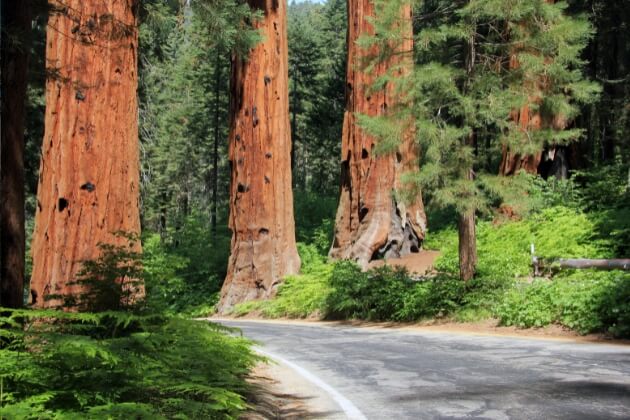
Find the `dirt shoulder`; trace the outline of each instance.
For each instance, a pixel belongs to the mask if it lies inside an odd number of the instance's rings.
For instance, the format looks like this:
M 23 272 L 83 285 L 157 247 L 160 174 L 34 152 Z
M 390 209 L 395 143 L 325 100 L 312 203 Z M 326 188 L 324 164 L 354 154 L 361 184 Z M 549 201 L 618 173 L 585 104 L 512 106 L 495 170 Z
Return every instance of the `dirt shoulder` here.
M 343 419 L 347 418 L 331 397 L 323 390 L 303 378 L 299 374 L 289 367 L 277 362 L 271 361 L 267 363 L 259 363 L 249 376 L 248 381 L 253 388 L 248 400 L 250 407 L 240 418 L 244 420 L 293 419 Z
M 509 337 L 548 340 L 554 340 L 598 344 L 596 343 L 630 346 L 630 340 L 624 340 L 614 339 L 603 334 L 580 335 L 574 331 L 557 325 L 552 325 L 542 328 L 520 329 L 516 327 L 508 327 L 500 326 L 498 320 L 493 319 L 471 323 L 462 323 L 445 320 L 437 320 L 411 323 L 378 322 L 356 321 L 324 321 L 313 319 L 304 320 L 288 319 L 268 319 L 251 315 L 244 317 L 233 317 L 209 318 L 209 320 L 220 321 L 221 319 L 240 320 L 251 322 L 310 325 L 315 326 L 351 326 L 359 328 L 390 329 L 435 333 L 455 334 L 485 336 Z

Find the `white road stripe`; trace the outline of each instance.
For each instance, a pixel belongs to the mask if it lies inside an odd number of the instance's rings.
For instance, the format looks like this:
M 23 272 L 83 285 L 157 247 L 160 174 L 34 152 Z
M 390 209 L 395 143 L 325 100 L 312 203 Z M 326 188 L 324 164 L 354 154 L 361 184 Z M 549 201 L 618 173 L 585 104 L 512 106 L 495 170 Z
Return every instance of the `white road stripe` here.
M 349 419 L 356 420 L 368 420 L 363 414 L 354 404 L 335 389 L 313 374 L 300 366 L 274 354 L 265 351 L 256 347 L 256 351 L 262 355 L 286 365 L 287 366 L 294 370 L 304 378 L 328 393 L 341 408 Z

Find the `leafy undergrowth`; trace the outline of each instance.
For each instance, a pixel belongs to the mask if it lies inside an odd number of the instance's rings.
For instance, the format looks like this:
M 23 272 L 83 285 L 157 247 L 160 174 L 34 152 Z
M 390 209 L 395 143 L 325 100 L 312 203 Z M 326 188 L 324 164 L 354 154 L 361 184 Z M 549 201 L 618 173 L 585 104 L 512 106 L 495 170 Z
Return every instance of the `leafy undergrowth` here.
M 616 271 L 607 272 L 568 270 L 556 273 L 552 278 L 531 279 L 530 243 L 535 245 L 537 255 L 547 264 L 558 258 L 612 258 L 617 243 L 611 238 L 601 234 L 598 222 L 599 218 L 594 215 L 563 207 L 554 207 L 533 215 L 526 220 L 507 222 L 497 226 L 485 221 L 479 224 L 478 248 L 479 256 L 478 276 L 469 286 L 464 298 L 464 305 L 455 309 L 454 316 L 459 319 L 478 310 L 498 318 L 503 325 L 525 328 L 542 327 L 552 324 L 562 325 L 583 334 L 595 332 L 607 332 L 619 337 L 630 337 L 630 273 Z M 442 249 L 443 256 L 437 263 L 438 270 L 455 276 L 457 272 L 457 233 L 453 229 L 439 232 L 428 240 L 426 245 Z
M 597 218 L 578 210 L 562 207 L 554 207 L 532 214 L 526 220 L 495 223 L 483 221 L 478 224 L 478 242 L 479 264 L 477 277 L 466 284 L 458 279 L 457 231 L 447 228 L 429 236 L 424 244 L 427 248 L 440 250 L 443 254 L 436 264 L 439 275 L 421 282 L 413 281 L 405 271 L 386 267 L 363 272 L 352 262 L 327 263 L 318 247 L 300 245 L 304 274 L 288 278 L 273 301 L 251 302 L 237 306 L 234 314 L 239 316 L 254 312 L 266 317 L 305 318 L 313 315 L 329 319 L 358 319 L 378 321 L 416 321 L 425 319 L 446 318 L 464 322 L 498 318 L 503 325 L 526 328 L 560 324 L 583 334 L 594 332 L 607 332 L 619 337 L 630 337 L 630 275 L 624 272 L 566 271 L 557 273 L 551 278 L 532 279 L 530 244 L 535 244 L 537 255 L 546 263 L 558 258 L 612 258 L 616 243 L 600 232 Z
M 53 311 L 4 311 L 0 321 L 1 342 L 0 355 L 0 376 L 2 383 L 2 419 L 84 419 L 235 418 L 246 407 L 242 396 L 246 389 L 244 377 L 257 360 L 247 340 L 227 335 L 225 328 L 209 323 L 154 315 L 144 316 L 121 312 L 86 313 L 82 314 Z
M 504 299 L 496 308 L 496 313 L 504 325 L 513 325 L 523 328 L 540 327 L 552 324 L 560 324 L 583 334 L 594 332 L 608 332 L 617 337 L 630 337 L 630 274 L 622 272 L 598 272 L 589 270 L 569 274 L 550 281 L 545 279 L 538 279 L 531 283 L 521 283 L 509 291 Z
M 297 318 L 320 317 L 324 315 L 325 302 L 330 292 L 330 281 L 334 268 L 333 264 L 328 264 L 326 255 L 333 236 L 334 224 L 333 220 L 337 205 L 337 197 L 323 197 L 312 194 L 302 194 L 295 194 L 295 213 L 301 215 L 296 221 L 298 239 L 303 242 L 297 244 L 302 264 L 300 274 L 287 277 L 281 286 L 275 299 L 268 301 L 252 301 L 236 305 L 231 314 L 235 316 L 243 316 L 254 313 L 270 318 Z
M 43 297 L 56 309 L 44 310 L 13 310 L 0 308 L 0 419 L 195 419 L 236 418 L 246 407 L 244 395 L 248 390 L 245 377 L 260 358 L 252 352 L 250 341 L 230 335 L 231 330 L 211 323 L 191 320 L 167 314 L 164 308 L 165 297 L 159 294 L 166 285 L 156 282 L 159 276 L 166 277 L 173 272 L 147 273 L 147 267 L 156 267 L 155 263 L 143 264 L 142 255 L 137 252 L 137 237 L 120 233 L 119 238 L 128 240 L 120 246 L 100 244 L 101 256 L 93 261 L 86 261 L 73 284 L 80 286 L 80 292 L 67 295 L 49 295 Z
M 231 234 L 227 228 L 221 228 L 214 234 L 199 215 L 193 215 L 184 220 L 181 227 L 167 231 L 163 237 L 156 233 L 146 234 L 143 240 L 142 264 L 147 287 L 148 303 L 156 310 L 171 314 L 179 314 L 195 317 L 202 317 L 214 312 L 214 306 L 217 302 L 221 283 L 226 274 Z
M 298 247 L 302 262 L 301 275 L 289 276 L 281 286 L 275 299 L 267 301 L 257 301 L 247 302 L 236 306 L 231 315 L 242 316 L 254 312 L 270 318 L 305 318 L 319 315 L 325 306 L 326 299 L 330 292 L 330 279 L 334 266 L 326 263 L 325 259 L 315 245 L 306 246 L 300 243 Z

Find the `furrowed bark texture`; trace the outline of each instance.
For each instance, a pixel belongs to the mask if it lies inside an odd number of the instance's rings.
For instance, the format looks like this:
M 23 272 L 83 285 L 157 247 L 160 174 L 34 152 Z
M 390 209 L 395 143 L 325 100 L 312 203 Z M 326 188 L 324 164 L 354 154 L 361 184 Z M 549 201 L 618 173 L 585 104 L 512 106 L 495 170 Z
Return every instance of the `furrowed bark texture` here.
M 476 216 L 475 209 L 470 209 L 459 215 L 458 226 L 458 242 L 460 279 L 464 281 L 470 281 L 475 277 L 478 260 L 476 237 Z M 466 176 L 472 182 L 475 177 L 474 172 L 471 167 L 467 172 Z M 473 146 L 475 142 L 475 136 L 471 135 L 468 140 L 468 145 Z
M 357 114 L 372 116 L 384 115 L 388 109 L 396 105 L 397 99 L 393 86 L 389 86 L 383 91 L 368 94 L 367 90 L 378 76 L 384 74 L 390 68 L 404 63 L 408 54 L 396 54 L 387 62 L 381 63 L 372 75 L 361 70 L 362 58 L 377 52 L 361 50 L 356 43 L 362 35 L 373 34 L 373 26 L 366 20 L 374 14 L 374 8 L 370 0 L 349 0 L 348 5 L 349 26 L 348 39 L 348 60 L 346 96 L 347 104 L 343 128 L 340 202 L 336 217 L 335 236 L 330 253 L 331 258 L 354 260 L 365 269 L 373 259 L 386 258 L 396 258 L 419 251 L 426 229 L 426 217 L 421 197 L 409 204 L 395 198 L 395 192 L 403 188 L 400 177 L 403 173 L 413 170 L 418 160 L 418 151 L 415 146 L 413 129 L 411 125 L 398 151 L 388 155 L 375 155 L 376 140 L 364 132 L 358 125 Z M 403 25 L 408 29 L 409 35 L 403 45 L 394 46 L 402 52 L 409 52 L 413 50 L 411 7 L 407 5 L 401 12 Z M 402 76 L 405 70 L 398 70 Z
M 262 31 L 263 39 L 250 53 L 247 60 L 236 56 L 232 63 L 231 100 L 231 120 L 229 157 L 232 169 L 230 199 L 230 217 L 229 224 L 233 234 L 227 277 L 222 289 L 219 310 L 225 312 L 238 303 L 251 300 L 268 298 L 274 295 L 284 276 L 298 273 L 300 265 L 295 239 L 291 169 L 291 139 L 288 100 L 288 57 L 286 5 L 284 1 L 270 0 L 249 0 L 249 5 L 263 11 L 265 17 L 255 25 Z
M 32 288 L 39 308 L 59 305 L 59 300 L 44 300 L 45 295 L 75 294 L 81 291 L 80 286 L 71 285 L 84 260 L 92 260 L 99 257 L 98 243 L 121 245 L 128 241 L 113 235 L 118 232 L 140 234 L 139 201 L 139 154 L 137 112 L 137 4 L 135 0 L 50 0 L 52 9 L 47 32 L 47 70 L 45 135 L 43 143 L 38 192 L 36 223 L 32 247 L 33 262 Z
M 1 88 L 2 108 L 1 112 L 0 169 L 0 306 L 18 308 L 23 305 L 24 295 L 25 253 L 24 203 L 25 196 L 24 187 L 25 183 L 24 172 L 24 134 L 28 55 L 28 34 L 30 30 L 29 1 L 13 1 L 2 0 L 1 8 L 2 12 L 1 75 Z M 19 39 L 19 44 L 14 42 Z
M 460 276 L 461 280 L 466 281 L 472 280 L 475 277 L 477 262 L 476 232 L 475 211 L 471 211 L 459 216 L 458 226 L 459 242 L 459 258 Z
M 553 146 L 545 150 L 541 150 L 534 154 L 525 154 L 515 153 L 505 144 L 502 149 L 502 159 L 500 167 L 500 175 L 508 176 L 514 175 L 523 170 L 531 174 L 538 174 L 544 157 L 555 163 L 556 157 L 560 158 L 565 155 L 557 154 L 558 148 Z M 512 112 L 511 119 L 516 122 L 519 128 L 523 133 L 523 142 L 527 142 L 528 133 L 539 130 L 545 127 L 552 127 L 557 130 L 561 130 L 567 127 L 567 121 L 561 116 L 544 116 L 539 112 L 533 111 L 531 105 L 540 102 L 540 93 L 536 93 L 530 98 L 528 103 L 524 104 L 521 108 Z M 518 68 L 518 63 L 513 56 L 510 65 L 514 68 Z

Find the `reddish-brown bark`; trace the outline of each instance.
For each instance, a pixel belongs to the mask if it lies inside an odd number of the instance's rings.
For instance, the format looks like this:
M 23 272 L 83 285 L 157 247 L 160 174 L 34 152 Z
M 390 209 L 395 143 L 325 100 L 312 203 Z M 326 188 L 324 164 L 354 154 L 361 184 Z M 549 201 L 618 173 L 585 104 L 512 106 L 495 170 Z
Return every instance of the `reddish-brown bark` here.
M 286 5 L 284 1 L 268 0 L 249 0 L 250 6 L 260 9 L 265 15 L 254 25 L 262 32 L 263 40 L 252 50 L 247 58 L 235 57 L 232 67 L 232 91 L 230 143 L 230 159 L 232 170 L 230 201 L 230 225 L 233 235 L 227 276 L 221 292 L 220 310 L 225 312 L 235 304 L 249 300 L 269 298 L 274 295 L 284 276 L 297 273 L 300 267 L 295 238 L 291 173 L 291 139 L 288 102 L 288 59 Z
M 1 88 L 2 108 L 1 112 L 0 171 L 0 306 L 16 308 L 23 306 L 24 296 L 25 248 L 24 207 L 24 133 L 28 54 L 28 34 L 30 30 L 30 18 L 29 1 L 8 1 L 2 0 L 2 15 L 1 72 Z
M 528 87 L 531 93 L 527 103 L 523 104 L 521 108 L 513 111 L 510 117 L 517 125 L 520 130 L 523 134 L 523 142 L 527 141 L 528 133 L 539 130 L 544 127 L 548 126 L 552 126 L 557 129 L 562 129 L 567 126 L 565 120 L 560 117 L 544 119 L 540 112 L 533 111 L 531 104 L 540 104 L 541 100 L 542 91 L 545 87 L 545 80 L 539 80 L 534 82 L 530 82 Z M 524 154 L 516 153 L 510 149 L 506 144 L 502 149 L 502 159 L 499 171 L 500 175 L 507 176 L 514 175 L 523 170 L 531 174 L 537 174 L 543 157 L 543 150 L 533 154 Z M 517 55 L 518 49 L 510 56 L 509 69 L 517 69 L 519 66 Z M 556 0 L 546 0 L 548 3 L 553 4 Z
M 411 7 L 406 5 L 401 12 L 402 18 L 401 23 L 409 32 L 402 45 L 391 46 L 397 50 L 388 61 L 379 64 L 373 73 L 369 74 L 362 70 L 361 63 L 366 56 L 371 56 L 378 51 L 366 51 L 357 46 L 358 37 L 375 32 L 367 19 L 374 14 L 374 7 L 370 0 L 350 0 L 348 4 L 349 27 L 348 38 L 347 101 L 342 140 L 342 162 L 341 197 L 336 219 L 335 236 L 330 256 L 336 259 L 352 259 L 365 269 L 370 261 L 383 257 L 395 258 L 419 251 L 426 227 L 426 218 L 421 197 L 417 197 L 412 203 L 406 203 L 396 197 L 396 192 L 403 188 L 400 175 L 413 169 L 418 160 L 418 151 L 414 143 L 413 127 L 410 123 L 403 142 L 396 153 L 385 155 L 375 155 L 376 139 L 366 134 L 358 125 L 357 115 L 380 116 L 399 103 L 394 87 L 390 85 L 382 91 L 369 94 L 367 90 L 378 76 L 385 74 L 388 69 L 400 66 L 399 75 L 404 73 L 404 60 L 408 60 L 411 67 L 410 54 L 413 50 Z
M 516 124 L 518 128 L 522 133 L 523 141 L 527 141 L 528 133 L 542 129 L 542 117 L 540 113 L 532 110 L 531 104 L 536 104 L 540 102 L 540 83 L 529 83 L 529 88 L 531 95 L 527 103 L 523 104 L 519 109 L 512 111 L 510 117 Z M 500 167 L 500 174 L 504 176 L 514 175 L 523 170 L 531 174 L 537 174 L 542 158 L 542 151 L 531 155 L 515 153 L 505 144 L 502 149 L 502 159 Z M 509 69 L 516 69 L 520 66 L 515 52 L 510 58 Z
M 59 304 L 56 300 L 45 301 L 45 295 L 74 294 L 81 292 L 80 286 L 67 284 L 73 281 L 83 261 L 99 258 L 98 243 L 122 244 L 127 240 L 115 236 L 115 232 L 140 233 L 139 200 L 139 154 L 137 112 L 137 0 L 49 0 L 52 7 L 47 34 L 47 71 L 45 132 L 38 189 L 36 223 L 32 247 L 33 259 L 32 289 L 36 295 L 36 306 L 49 307 Z

